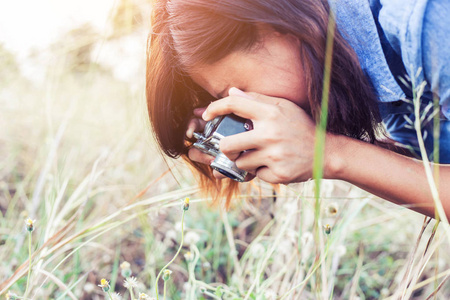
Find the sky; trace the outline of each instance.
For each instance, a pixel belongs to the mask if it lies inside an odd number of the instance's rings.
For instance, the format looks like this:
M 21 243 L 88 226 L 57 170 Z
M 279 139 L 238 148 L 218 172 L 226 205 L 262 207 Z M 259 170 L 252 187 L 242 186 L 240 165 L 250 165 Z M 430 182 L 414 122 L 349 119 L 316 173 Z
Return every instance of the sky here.
M 27 54 L 31 48 L 41 49 L 50 44 L 65 32 L 86 22 L 90 23 L 100 32 L 104 29 L 112 8 L 119 0 L 14 0 L 10 1 L 4 0 L 0 0 L 0 42 L 9 49 L 21 56 Z
M 45 72 L 43 72 L 52 61 L 52 57 L 48 55 L 46 49 L 67 32 L 86 23 L 91 24 L 94 30 L 101 35 L 106 35 L 111 25 L 111 13 L 121 0 L 14 0 L 10 1 L 0 0 L 0 43 L 8 50 L 14 54 L 24 76 L 35 81 L 40 82 L 45 79 Z M 145 54 L 147 32 L 142 36 L 125 37 L 119 41 L 114 41 L 100 44 L 100 48 L 95 50 L 95 61 L 110 68 L 118 79 L 133 81 L 137 76 L 141 76 L 143 63 L 141 58 Z M 40 53 L 39 61 L 29 57 L 31 53 Z

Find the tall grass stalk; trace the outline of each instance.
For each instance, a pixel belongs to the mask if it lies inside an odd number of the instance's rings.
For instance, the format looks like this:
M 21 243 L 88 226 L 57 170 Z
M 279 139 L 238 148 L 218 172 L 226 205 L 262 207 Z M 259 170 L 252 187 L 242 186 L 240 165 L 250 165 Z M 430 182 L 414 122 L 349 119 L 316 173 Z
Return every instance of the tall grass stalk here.
M 332 9 L 330 10 L 328 21 L 326 44 L 323 81 L 322 98 L 319 123 L 316 127 L 314 156 L 313 167 L 313 178 L 315 181 L 315 224 L 316 240 L 319 244 L 320 256 L 324 255 L 323 239 L 320 230 L 320 219 L 321 203 L 320 199 L 321 181 L 323 177 L 324 169 L 324 161 L 326 137 L 326 132 L 328 116 L 328 107 L 331 78 L 331 73 L 333 52 L 333 48 L 336 25 L 335 15 Z M 327 298 L 325 295 L 327 286 L 326 277 L 326 269 L 322 265 L 322 280 L 322 297 Z
M 256 286 L 259 282 L 262 275 L 265 269 L 270 258 L 275 250 L 279 244 L 281 240 L 281 238 L 283 238 L 288 225 L 289 224 L 292 217 L 296 213 L 292 213 L 288 215 L 287 215 L 283 221 L 284 221 L 280 230 L 277 235 L 277 236 L 270 249 L 265 255 L 263 260 L 258 264 L 257 269 L 255 276 L 255 278 L 252 284 L 247 292 L 245 297 L 244 300 L 248 300 Z
M 162 268 L 156 278 L 155 283 L 155 290 L 156 298 L 157 300 L 159 299 L 158 288 L 158 283 L 159 279 L 163 273 L 173 262 L 176 258 L 180 252 L 183 246 L 184 240 L 184 217 L 186 212 L 187 211 L 183 209 L 181 220 L 181 238 L 180 245 L 176 253 L 172 259 Z M 165 291 L 166 281 L 168 280 L 164 280 L 164 300 L 165 298 Z
M 342 231 L 348 230 L 348 228 L 354 219 L 361 211 L 366 205 L 370 199 L 365 199 L 358 204 L 358 205 L 354 210 L 349 212 L 349 214 L 335 231 L 332 237 L 328 242 L 324 252 L 326 253 L 318 258 L 314 263 L 308 271 L 308 273 L 302 281 L 294 286 L 280 297 L 279 300 L 282 300 L 286 298 L 298 288 L 304 288 L 309 280 L 314 274 L 325 259 L 328 253 L 330 245 L 333 245 L 335 239 L 338 239 Z
M 238 285 L 239 291 L 242 295 L 244 292 L 242 274 L 243 274 L 241 265 L 238 258 L 238 253 L 236 249 L 236 246 L 234 241 L 232 229 L 229 222 L 227 214 L 227 212 L 223 211 L 221 211 L 221 215 L 222 221 L 224 225 L 225 230 L 227 239 L 230 249 L 230 254 L 232 258 L 234 263 L 234 267 L 236 270 L 236 275 L 238 279 Z
M 448 228 L 449 223 L 439 195 L 438 186 L 435 180 L 433 177 L 433 173 L 425 146 L 424 141 L 424 137 L 422 134 L 422 117 L 420 101 L 423 94 L 426 82 L 422 82 L 417 88 L 415 82 L 416 78 L 413 78 L 412 81 L 413 100 L 414 106 L 414 117 L 415 115 L 414 127 L 416 132 L 425 172 L 427 181 L 429 185 L 432 196 L 437 212 L 437 218 L 445 224 L 444 229 L 450 242 L 450 232 Z M 419 69 L 418 72 L 422 72 Z
M 28 295 L 29 286 L 30 282 L 32 266 L 32 232 L 30 231 L 28 231 L 28 245 L 29 261 L 28 266 L 29 264 L 28 273 L 26 287 L 24 297 L 26 298 Z

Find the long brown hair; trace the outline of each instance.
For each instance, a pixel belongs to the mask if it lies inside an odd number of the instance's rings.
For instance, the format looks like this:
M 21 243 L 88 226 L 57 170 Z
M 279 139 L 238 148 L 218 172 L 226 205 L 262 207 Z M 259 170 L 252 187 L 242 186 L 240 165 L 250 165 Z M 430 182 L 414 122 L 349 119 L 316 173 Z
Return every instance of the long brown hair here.
M 324 68 L 326 35 L 330 9 L 326 0 L 156 0 L 153 7 L 152 20 L 152 28 L 148 43 L 146 92 L 149 117 L 157 140 L 164 153 L 172 158 L 183 157 L 200 173 L 201 187 L 217 196 L 225 196 L 229 199 L 238 186 L 230 180 L 215 180 L 209 167 L 189 160 L 187 152 L 191 143 L 185 140 L 185 133 L 194 108 L 207 106 L 213 98 L 190 78 L 187 71 L 197 65 L 213 64 L 234 51 L 251 49 L 260 39 L 257 28 L 262 24 L 268 25 L 280 33 L 294 35 L 302 42 L 300 51 L 306 74 L 306 83 L 312 116 L 315 120 L 319 118 Z M 334 41 L 327 130 L 336 133 L 371 142 L 376 142 L 376 129 L 380 121 L 376 97 L 373 89 L 360 67 L 356 54 L 346 42 L 341 33 L 337 30 Z

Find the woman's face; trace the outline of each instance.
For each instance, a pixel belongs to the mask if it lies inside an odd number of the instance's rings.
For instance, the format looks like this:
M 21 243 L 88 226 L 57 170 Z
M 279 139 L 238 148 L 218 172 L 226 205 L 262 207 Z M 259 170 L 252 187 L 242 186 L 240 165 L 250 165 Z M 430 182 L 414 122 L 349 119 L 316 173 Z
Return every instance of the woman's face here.
M 268 32 L 264 32 L 262 44 L 251 50 L 247 51 L 237 51 L 210 65 L 202 65 L 190 72 L 192 79 L 214 97 L 218 99 L 228 96 L 228 91 L 231 87 L 235 87 L 247 92 L 253 92 L 269 96 L 287 99 L 295 103 L 309 113 L 309 103 L 307 97 L 307 90 L 304 71 L 300 55 L 300 43 L 298 39 L 290 35 L 282 34 L 271 30 Z

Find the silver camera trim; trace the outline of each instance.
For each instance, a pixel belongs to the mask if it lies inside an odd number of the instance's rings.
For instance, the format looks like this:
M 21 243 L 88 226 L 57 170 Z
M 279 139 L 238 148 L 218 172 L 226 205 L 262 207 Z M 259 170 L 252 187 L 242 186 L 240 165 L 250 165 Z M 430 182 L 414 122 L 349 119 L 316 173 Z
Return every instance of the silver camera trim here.
M 204 134 L 200 133 L 194 132 L 194 137 L 198 140 L 192 145 L 204 153 L 215 157 L 215 159 L 210 166 L 217 171 L 226 176 L 234 180 L 240 182 L 244 182 L 247 172 L 238 168 L 235 163 L 229 159 L 220 151 L 219 146 L 219 142 L 224 136 L 220 134 L 215 131 L 222 120 L 226 116 L 220 116 L 206 123 Z

